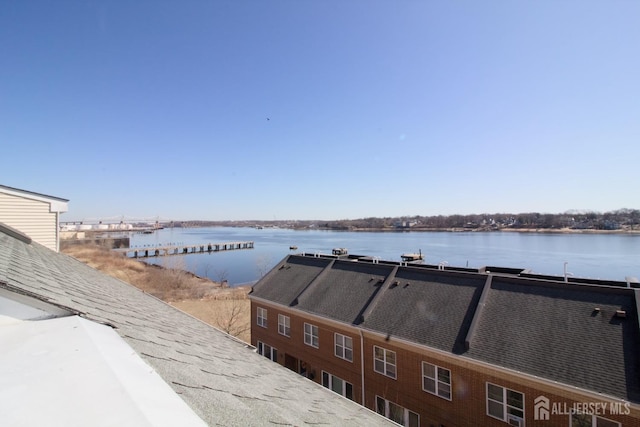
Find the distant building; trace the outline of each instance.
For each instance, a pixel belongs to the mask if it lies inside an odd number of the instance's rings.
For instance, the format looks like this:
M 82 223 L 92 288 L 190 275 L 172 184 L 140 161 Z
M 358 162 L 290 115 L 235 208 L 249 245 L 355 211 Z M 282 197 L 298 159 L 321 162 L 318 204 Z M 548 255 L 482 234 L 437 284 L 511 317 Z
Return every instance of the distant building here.
M 25 234 L 35 241 L 55 251 L 59 251 L 59 216 L 68 210 L 68 200 L 60 198 L 0 185 L 0 222 L 18 230 Z
M 395 227 L 401 229 L 407 229 L 415 226 L 418 223 L 415 221 L 396 221 L 394 224 Z
M 522 273 L 517 269 L 453 269 L 379 261 L 369 258 L 304 255 L 289 255 L 253 287 L 250 295 L 252 310 L 252 343 L 262 355 L 405 426 L 520 426 L 603 427 L 640 426 L 640 341 L 639 312 L 640 290 L 619 282 L 566 283 L 559 277 L 538 277 Z

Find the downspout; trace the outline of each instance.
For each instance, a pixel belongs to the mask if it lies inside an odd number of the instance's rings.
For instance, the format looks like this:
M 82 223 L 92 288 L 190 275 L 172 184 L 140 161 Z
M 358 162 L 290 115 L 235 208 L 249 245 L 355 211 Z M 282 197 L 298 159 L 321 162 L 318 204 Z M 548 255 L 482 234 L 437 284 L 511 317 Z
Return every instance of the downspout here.
M 55 232 L 56 246 L 56 252 L 60 252 L 60 228 L 59 217 L 60 213 L 59 212 L 55 212 L 56 220 L 56 228 Z
M 365 392 L 365 387 L 364 364 L 364 341 L 363 334 L 361 329 L 359 329 L 360 338 L 360 342 L 361 364 L 361 385 L 362 393 L 361 391 L 362 397 L 361 395 L 362 400 L 362 404 L 366 409 Z

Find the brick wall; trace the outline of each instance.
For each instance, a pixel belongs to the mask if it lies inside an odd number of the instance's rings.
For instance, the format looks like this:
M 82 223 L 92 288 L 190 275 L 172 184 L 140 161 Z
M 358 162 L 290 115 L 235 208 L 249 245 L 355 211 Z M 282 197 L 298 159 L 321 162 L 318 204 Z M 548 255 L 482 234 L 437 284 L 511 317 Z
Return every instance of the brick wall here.
M 628 415 L 611 414 L 610 402 L 597 395 L 480 363 L 466 358 L 430 349 L 363 331 L 365 407 L 376 409 L 377 395 L 420 415 L 420 426 L 488 426 L 507 426 L 507 423 L 487 415 L 487 382 L 524 394 L 524 418 L 526 426 L 566 427 L 570 425 L 568 413 L 552 413 L 554 409 L 564 412 L 576 404 L 596 402 L 608 402 L 602 414 L 605 418 L 621 422 L 623 427 L 640 427 L 640 410 L 636 404 L 632 408 L 620 407 L 621 411 L 632 410 Z M 326 371 L 352 384 L 354 401 L 361 403 L 362 382 L 361 369 L 361 332 L 358 328 L 309 315 L 282 307 L 252 301 L 252 322 L 251 341 L 254 346 L 260 341 L 278 349 L 278 363 L 285 365 L 286 353 L 305 363 L 315 382 L 322 383 L 321 371 Z M 451 400 L 446 399 L 422 390 L 422 361 L 450 370 L 451 376 Z M 374 371 L 374 345 L 395 352 L 396 360 L 396 379 L 391 378 Z M 334 356 L 334 336 L 336 332 L 353 338 L 353 361 L 349 362 Z M 534 400 L 540 396 L 549 398 L 549 420 L 534 420 Z M 304 344 L 304 322 L 319 326 L 319 349 Z M 290 317 L 290 338 L 278 334 L 278 314 L 284 314 Z M 267 308 L 268 318 L 267 329 L 256 325 L 257 307 Z
M 308 376 L 316 382 L 321 383 L 323 370 L 352 384 L 353 388 L 353 400 L 361 404 L 361 386 L 360 341 L 359 336 L 355 334 L 353 329 L 331 326 L 303 316 L 264 305 L 252 303 L 251 344 L 257 346 L 258 340 L 277 349 L 278 353 L 277 362 L 285 367 L 286 354 L 293 356 L 301 363 L 305 362 Z M 353 361 L 349 361 L 336 357 L 334 353 L 334 336 L 336 332 L 353 338 Z M 304 343 L 304 322 L 318 326 L 319 346 L 315 348 Z M 290 336 L 286 337 L 278 333 L 278 314 L 283 314 L 290 317 Z M 257 307 L 267 308 L 268 316 L 267 329 L 257 325 Z

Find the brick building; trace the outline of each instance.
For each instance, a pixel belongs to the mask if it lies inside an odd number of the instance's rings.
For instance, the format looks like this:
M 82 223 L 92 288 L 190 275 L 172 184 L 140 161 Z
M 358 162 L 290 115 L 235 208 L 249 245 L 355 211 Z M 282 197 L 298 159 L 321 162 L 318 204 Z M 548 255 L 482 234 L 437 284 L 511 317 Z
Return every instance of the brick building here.
M 386 262 L 363 257 L 303 255 L 289 255 L 255 285 L 250 295 L 252 310 L 252 342 L 260 354 L 406 426 L 599 426 L 640 426 L 639 329 L 638 311 L 639 289 L 628 287 L 627 283 L 578 280 L 565 282 L 563 278 L 534 276 L 515 269 L 444 269 L 433 266 Z

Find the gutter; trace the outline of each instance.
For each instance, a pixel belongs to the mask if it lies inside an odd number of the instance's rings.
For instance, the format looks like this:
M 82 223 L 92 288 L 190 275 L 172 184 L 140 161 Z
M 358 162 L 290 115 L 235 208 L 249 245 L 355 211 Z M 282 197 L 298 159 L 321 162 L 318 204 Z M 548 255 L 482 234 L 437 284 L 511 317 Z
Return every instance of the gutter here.
M 361 382 L 362 406 L 366 407 L 365 396 L 365 383 L 364 360 L 364 340 L 363 333 L 362 329 L 359 329 L 360 341 L 361 364 Z

